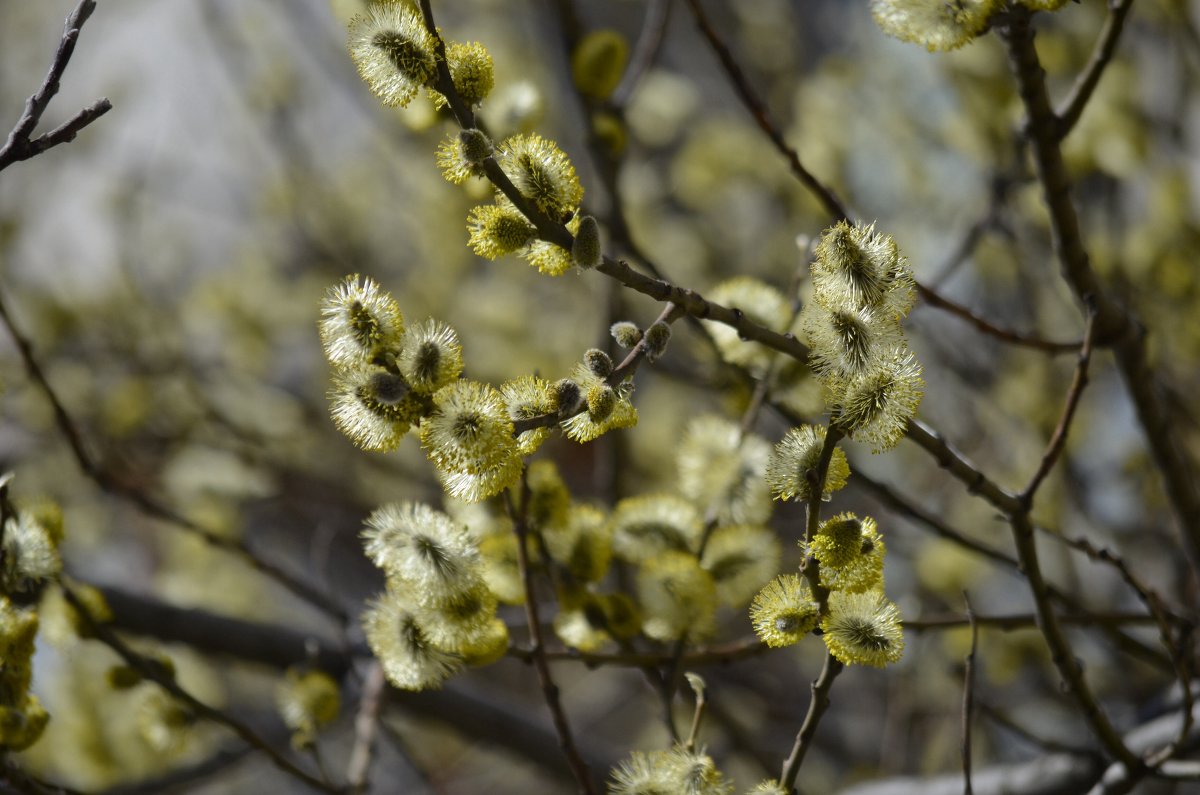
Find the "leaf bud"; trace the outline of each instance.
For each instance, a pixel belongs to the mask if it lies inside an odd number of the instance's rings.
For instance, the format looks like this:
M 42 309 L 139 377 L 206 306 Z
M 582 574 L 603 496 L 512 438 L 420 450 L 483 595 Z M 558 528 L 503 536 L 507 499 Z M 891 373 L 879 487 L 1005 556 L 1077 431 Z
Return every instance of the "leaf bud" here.
M 574 240 L 571 251 L 572 261 L 578 267 L 584 269 L 590 269 L 598 266 L 602 260 L 602 255 L 600 243 L 599 228 L 595 218 L 591 216 L 584 216 L 581 221 L 579 231 Z
M 584 357 L 584 362 L 589 371 L 601 379 L 606 378 L 612 373 L 614 366 L 612 359 L 607 353 L 599 349 L 593 348 L 586 351 Z
M 650 361 L 655 361 L 664 353 L 671 336 L 671 330 L 669 325 L 662 321 L 657 321 L 645 331 L 645 341 L 647 349 L 647 355 Z
M 595 422 L 601 422 L 611 415 L 617 403 L 618 398 L 614 389 L 606 384 L 602 383 L 594 386 L 588 391 L 587 398 L 588 415 Z
M 641 340 L 643 335 L 641 330 L 633 323 L 628 321 L 619 321 L 611 326 L 610 332 L 617 344 L 623 348 L 628 349 L 632 348 L 638 344 Z
M 603 101 L 611 95 L 619 83 L 629 57 L 629 47 L 623 35 L 609 28 L 591 32 L 583 38 L 572 54 L 572 73 L 576 87 L 581 94 L 593 99 Z
M 477 166 L 493 154 L 494 150 L 492 142 L 485 133 L 477 129 L 466 129 L 459 132 L 459 140 L 461 153 L 466 162 Z
M 559 415 L 569 415 L 574 413 L 582 398 L 582 393 L 579 385 L 571 379 L 561 379 L 553 385 L 553 392 Z

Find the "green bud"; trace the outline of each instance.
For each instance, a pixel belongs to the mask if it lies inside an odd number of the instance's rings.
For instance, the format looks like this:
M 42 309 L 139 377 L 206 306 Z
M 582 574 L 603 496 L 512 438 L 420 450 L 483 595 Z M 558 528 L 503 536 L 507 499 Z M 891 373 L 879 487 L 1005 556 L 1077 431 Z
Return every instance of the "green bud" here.
M 590 269 L 598 266 L 602 261 L 602 254 L 601 250 L 598 224 L 592 216 L 584 216 L 581 220 L 579 230 L 572 245 L 571 255 L 573 263 L 578 267 L 585 269 Z
M 614 367 L 614 363 L 607 353 L 599 349 L 593 348 L 585 352 L 584 358 L 584 362 L 587 368 L 599 378 L 607 378 L 612 372 Z
M 553 391 L 558 412 L 562 415 L 573 414 L 582 397 L 581 389 L 577 383 L 569 379 L 561 379 L 553 385 Z
M 601 422 L 611 415 L 616 405 L 618 399 L 615 391 L 606 384 L 597 384 L 587 391 L 587 405 L 590 418 L 595 422 Z
M 626 349 L 634 348 L 642 338 L 642 332 L 634 323 L 627 321 L 619 321 L 611 326 L 610 332 L 613 337 L 619 346 Z
M 460 150 L 465 161 L 473 165 L 479 165 L 494 153 L 493 144 L 486 134 L 477 129 L 466 129 L 459 132 Z
M 650 361 L 655 361 L 664 353 L 671 336 L 671 330 L 668 324 L 662 321 L 657 321 L 645 331 L 645 341 L 647 349 L 647 355 Z
M 615 30 L 605 29 L 592 32 L 582 39 L 572 55 L 572 72 L 575 84 L 580 93 L 595 100 L 606 100 L 613 92 L 619 83 L 628 60 L 629 48 L 624 36 Z

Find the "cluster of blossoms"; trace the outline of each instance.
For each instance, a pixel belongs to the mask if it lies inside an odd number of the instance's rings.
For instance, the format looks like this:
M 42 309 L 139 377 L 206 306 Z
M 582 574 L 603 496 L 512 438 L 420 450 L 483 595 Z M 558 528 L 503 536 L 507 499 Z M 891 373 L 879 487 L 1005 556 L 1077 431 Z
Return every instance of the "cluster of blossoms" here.
M 39 623 L 38 605 L 45 588 L 59 576 L 62 567 L 57 547 L 62 539 L 61 512 L 49 504 L 33 510 L 20 510 L 8 503 L 7 484 L 11 475 L 0 478 L 0 593 L 0 750 L 22 751 L 39 739 L 50 717 L 35 695 L 31 693 L 32 663 Z
M 634 426 L 638 415 L 629 400 L 631 385 L 624 379 L 613 385 L 613 362 L 602 350 L 589 350 L 571 377 L 552 383 L 534 376 L 519 377 L 496 387 L 461 378 L 463 367 L 462 347 L 453 328 L 432 319 L 407 329 L 397 302 L 372 279 L 351 275 L 328 291 L 322 304 L 319 331 L 327 358 L 334 369 L 330 411 L 337 427 L 364 450 L 383 452 L 394 450 L 410 430 L 417 426 L 420 440 L 447 494 L 472 502 L 498 494 L 518 481 L 525 457 L 534 453 L 550 432 L 542 425 L 518 433 L 515 423 L 549 415 L 560 417 L 563 430 L 574 441 L 588 442 L 613 429 Z
M 828 651 L 842 663 L 883 667 L 900 659 L 904 646 L 899 611 L 884 595 L 883 567 L 886 547 L 873 518 L 842 513 L 822 522 L 814 536 L 801 542 L 805 557 L 806 576 L 788 573 L 777 576 L 755 596 L 749 613 L 755 632 L 763 642 L 772 647 L 792 646 L 820 625 Z M 825 428 L 805 426 L 791 430 L 773 451 L 768 470 L 774 494 L 779 498 L 809 500 L 811 487 L 805 475 L 816 470 L 826 434 Z M 831 492 L 843 486 L 850 472 L 843 453 L 835 446 L 821 496 L 827 500 Z
M 801 316 L 802 330 L 810 347 L 810 365 L 822 385 L 833 424 L 850 437 L 873 445 L 875 453 L 892 448 L 901 438 L 920 401 L 923 390 L 920 366 L 906 345 L 900 323 L 915 301 L 915 281 L 892 237 L 876 232 L 872 226 L 853 225 L 843 221 L 827 230 L 816 247 L 816 258 L 812 266 L 813 293 Z
M 536 134 L 517 134 L 501 142 L 495 154 L 498 164 L 526 200 L 546 217 L 564 223 L 573 236 L 579 236 L 582 220 L 578 211 L 584 193 L 570 160 L 555 143 Z M 519 253 L 541 272 L 550 275 L 562 275 L 577 264 L 587 264 L 582 257 L 578 263 L 572 252 L 538 238 L 536 227 L 498 190 L 493 204 L 477 206 L 469 214 L 470 245 L 478 256 L 494 259 L 505 254 Z M 445 176 L 453 181 L 463 169 L 447 164 L 444 153 L 442 159 Z
M 930 51 L 945 51 L 959 48 L 985 31 L 996 13 L 1004 8 L 1005 0 L 875 0 L 871 0 L 871 9 L 876 22 L 883 31 L 898 39 L 923 45 Z M 1033 10 L 1052 11 L 1064 6 L 1067 0 L 1020 0 L 1020 4 Z
M 612 795 L 645 795 L 649 793 L 688 793 L 692 795 L 730 795 L 734 789 L 715 766 L 713 759 L 701 751 L 692 751 L 676 745 L 668 751 L 635 751 L 614 771 L 608 792 Z
M 590 349 L 568 378 L 553 382 L 526 375 L 494 387 L 461 379 L 462 353 L 453 331 L 433 321 L 407 331 L 396 303 L 370 280 L 351 277 L 327 296 L 320 326 L 326 352 L 336 370 L 333 419 L 360 447 L 390 451 L 413 426 L 450 497 L 447 516 L 422 505 L 384 505 L 367 520 L 366 552 L 388 575 L 388 587 L 363 616 L 369 642 L 394 685 L 414 689 L 436 686 L 464 664 L 488 662 L 505 651 L 508 633 L 495 612 L 498 603 L 521 604 L 528 596 L 519 560 L 553 584 L 558 606 L 552 625 L 562 643 L 585 652 L 643 637 L 661 643 L 705 640 L 715 632 L 719 605 L 749 609 L 756 632 L 769 646 L 788 646 L 821 625 L 829 651 L 843 662 L 881 666 L 898 660 L 903 648 L 898 612 L 883 595 L 883 541 L 872 519 L 839 513 L 804 542 L 805 575 L 778 574 L 781 546 L 768 526 L 772 497 L 808 501 L 811 471 L 823 468 L 822 500 L 844 485 L 850 472 L 841 449 L 821 464 L 827 428 L 795 428 L 776 446 L 722 418 L 701 416 L 689 425 L 679 447 L 677 491 L 626 498 L 607 511 L 575 502 L 552 462 L 532 462 L 505 515 L 483 501 L 518 482 L 526 459 L 546 439 L 551 414 L 569 437 L 582 443 L 637 422 L 629 381 L 620 379 L 609 355 Z M 786 296 L 755 280 L 739 276 L 710 292 L 712 300 L 736 307 L 761 327 L 804 335 L 812 351 L 809 363 L 785 361 L 726 326 L 705 322 L 724 358 L 771 382 L 773 397 L 791 405 L 813 406 L 811 384 L 818 383 L 837 432 L 886 450 L 898 442 L 921 397 L 920 372 L 899 326 L 914 301 L 914 282 L 893 241 L 868 227 L 841 223 L 826 231 L 816 248 L 812 297 L 800 318 Z M 436 162 L 452 184 L 484 176 L 498 184 L 492 202 L 469 211 L 469 245 L 487 260 L 515 253 L 550 276 L 602 264 L 599 227 L 579 212 L 584 192 L 568 157 L 554 142 L 528 132 L 493 141 L 479 129 L 463 129 L 441 143 Z M 424 87 L 440 107 L 435 39 L 408 4 L 391 0 L 376 4 L 351 26 L 351 52 L 364 78 L 386 103 L 404 106 Z M 619 794 L 658 792 L 729 793 L 732 789 L 707 755 L 689 745 L 634 755 L 614 772 L 610 791 Z M 592 39 L 571 64 L 584 95 L 601 100 L 614 89 L 626 56 L 619 39 Z M 449 44 L 445 55 L 455 87 L 469 107 L 480 103 L 491 86 L 491 63 L 481 46 Z M 670 327 L 661 321 L 644 330 L 624 321 L 611 327 L 617 343 L 656 359 L 666 348 Z M 634 594 L 605 589 L 613 560 L 631 568 Z M 569 250 L 541 238 L 545 223 L 564 226 L 574 239 Z M 767 781 L 753 792 L 780 793 L 779 783 Z M 514 533 L 514 515 L 526 532 Z
M 901 438 L 921 399 L 920 367 L 908 349 L 899 323 L 913 305 L 915 289 L 912 275 L 892 239 L 868 227 L 842 221 L 826 231 L 815 248 L 812 297 L 799 317 L 800 329 L 810 346 L 810 369 L 821 384 L 836 433 L 872 444 L 876 452 L 889 449 Z M 751 619 L 758 637 L 772 647 L 792 645 L 820 625 L 828 651 L 843 663 L 881 666 L 898 661 L 904 648 L 898 610 L 883 594 L 883 565 L 886 548 L 874 520 L 843 512 L 817 525 L 816 532 L 802 541 L 806 576 L 782 574 L 760 591 L 751 608 Z M 766 480 L 775 498 L 820 503 L 846 484 L 850 470 L 844 453 L 837 446 L 826 452 L 828 428 L 805 425 L 790 430 L 769 455 Z M 822 483 L 819 495 L 812 492 L 817 482 Z
M 477 540 L 452 518 L 421 503 L 385 504 L 370 515 L 363 531 L 364 545 L 369 558 L 387 574 L 387 590 L 371 602 L 362 620 L 368 643 L 382 665 L 387 679 L 397 687 L 410 690 L 433 688 L 465 665 L 485 665 L 501 657 L 508 647 L 508 629 L 496 615 L 497 598 L 488 587 Z
M 566 225 L 573 236 L 582 236 L 582 250 L 570 251 L 540 239 L 534 223 L 497 189 L 494 203 L 475 207 L 467 217 L 471 248 L 480 256 L 490 259 L 518 252 L 543 274 L 560 275 L 575 266 L 593 267 L 599 259 L 597 231 L 585 228 L 579 210 L 584 190 L 569 159 L 555 143 L 536 134 L 516 134 L 495 145 L 482 130 L 470 129 L 449 136 L 438 149 L 437 162 L 447 179 L 456 184 L 485 174 L 485 161 L 491 157 L 524 198 L 544 217 Z M 438 79 L 435 40 L 414 8 L 401 0 L 386 0 L 374 3 L 351 23 L 349 49 L 362 77 L 385 104 L 404 107 L 424 88 L 438 108 L 448 103 L 437 87 Z M 493 60 L 481 44 L 448 42 L 445 51 L 446 63 L 457 94 L 467 106 L 477 106 L 489 95 L 494 83 Z
M 349 28 L 349 52 L 362 78 L 385 106 L 406 107 L 424 87 L 436 105 L 443 106 L 447 99 L 436 89 L 437 73 L 434 38 L 427 30 L 418 12 L 406 0 L 376 0 L 366 6 L 365 13 L 354 18 Z M 494 66 L 489 54 L 481 44 L 449 42 L 446 46 L 446 61 L 457 93 L 469 105 L 479 104 L 494 87 Z

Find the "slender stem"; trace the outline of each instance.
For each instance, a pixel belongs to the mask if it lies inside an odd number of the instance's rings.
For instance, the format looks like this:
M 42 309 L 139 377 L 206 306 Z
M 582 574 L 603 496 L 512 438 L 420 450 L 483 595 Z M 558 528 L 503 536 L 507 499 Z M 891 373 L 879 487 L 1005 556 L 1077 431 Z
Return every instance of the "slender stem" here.
M 843 437 L 843 432 L 831 424 L 826 431 L 820 456 L 815 467 L 805 473 L 809 491 L 806 507 L 806 522 L 804 543 L 805 557 L 800 567 L 801 573 L 806 579 L 820 608 L 821 615 L 825 614 L 829 591 L 820 582 L 819 562 L 807 552 L 809 544 L 819 531 L 822 496 L 829 466 L 838 443 Z
M 1048 591 L 1040 567 L 1033 526 L 1027 514 L 1019 513 L 1009 518 L 1019 558 L 1033 597 L 1038 626 L 1050 650 L 1053 663 L 1059 672 L 1070 694 L 1080 708 L 1086 721 L 1109 754 L 1131 768 L 1140 766 L 1142 761 L 1128 749 L 1093 694 L 1084 677 L 1082 667 L 1074 653 L 1051 606 Z
M 1194 476 L 1192 464 L 1171 431 L 1170 412 L 1158 389 L 1147 359 L 1143 327 L 1105 292 L 1089 262 L 1071 194 L 1071 184 L 1061 150 L 1060 122 L 1050 103 L 1044 73 L 1035 47 L 1030 11 L 1022 6 L 1011 7 L 998 31 L 1004 42 L 1026 112 L 1026 133 L 1031 145 L 1035 168 L 1049 216 L 1052 242 L 1067 283 L 1082 304 L 1095 306 L 1096 344 L 1114 347 L 1118 367 L 1129 391 L 1154 460 L 1164 480 L 1194 575 L 1200 577 L 1200 485 Z
M 1059 137 L 1066 137 L 1078 121 L 1098 84 L 1107 66 L 1112 60 L 1128 14 L 1132 7 L 1133 0 L 1108 0 L 1109 13 L 1087 64 L 1057 111 Z
M 240 720 L 201 701 L 181 687 L 172 676 L 166 673 L 161 665 L 135 652 L 108 626 L 93 617 L 85 604 L 67 583 L 59 583 L 65 598 L 86 624 L 92 636 L 111 649 L 146 679 L 154 682 L 174 698 L 189 708 L 195 715 L 226 727 L 247 743 L 266 755 L 276 767 L 312 788 L 324 792 L 336 794 L 341 792 L 340 788 L 327 781 L 316 778 L 297 766 Z
M 975 684 L 975 661 L 978 645 L 978 628 L 968 595 L 964 590 L 963 596 L 971 632 L 971 647 L 965 659 L 964 672 L 964 690 L 961 720 L 961 746 L 964 786 L 964 795 L 973 795 L 971 740 Z
M 849 218 L 850 214 L 835 193 L 804 166 L 794 148 L 787 144 L 779 128 L 772 120 L 765 104 L 756 94 L 730 50 L 721 39 L 712 25 L 698 0 L 687 0 L 697 25 L 713 50 L 734 87 L 739 98 L 777 150 L 785 157 L 793 174 L 815 197 L 834 222 Z
M 355 739 L 347 771 L 347 779 L 351 792 L 358 793 L 365 792 L 368 786 L 368 776 L 372 757 L 372 753 L 379 724 L 379 715 L 383 700 L 383 694 L 386 688 L 386 678 L 381 664 L 376 659 L 371 665 L 362 686 L 359 709 L 355 719 Z
M 651 66 L 660 51 L 670 17 L 672 0 L 649 0 L 640 33 L 628 65 L 620 81 L 611 98 L 611 104 L 617 108 L 623 108 L 628 102 L 641 79 Z
M 1095 335 L 1095 311 L 1089 311 L 1084 339 L 1078 354 L 1078 360 L 1062 413 L 1037 469 L 1026 487 L 1018 497 L 1029 506 L 1039 486 L 1057 462 L 1064 448 L 1069 430 L 1084 389 L 1088 382 L 1088 371 Z
M 928 305 L 942 310 L 969 323 L 983 333 L 1008 343 L 1054 354 L 1076 351 L 1080 348 L 1080 342 L 1058 342 L 1046 340 L 997 326 L 964 306 L 944 297 L 931 288 L 919 283 L 917 287 L 920 296 Z
M 793 792 L 799 770 L 808 749 L 811 745 L 821 718 L 830 704 L 830 694 L 833 683 L 845 666 L 827 652 L 822 670 L 818 678 L 811 686 L 811 698 L 808 711 L 789 755 L 785 760 L 779 780 L 783 789 L 788 792 Z
M 215 533 L 182 516 L 169 507 L 134 487 L 122 482 L 99 464 L 89 451 L 80 431 L 42 369 L 29 340 L 19 329 L 0 292 L 0 319 L 14 341 L 29 376 L 42 392 L 51 407 L 57 428 L 67 442 L 82 473 L 102 490 L 128 502 L 144 514 L 198 537 L 211 546 L 241 557 L 255 569 L 276 581 L 305 601 L 342 623 L 346 621 L 346 613 L 335 598 L 296 576 L 285 571 L 281 567 L 258 556 L 243 540 Z
M 526 616 L 531 639 L 531 654 L 547 706 L 550 711 L 560 745 L 575 777 L 580 795 L 595 795 L 595 789 L 587 766 L 576 747 L 568 721 L 560 701 L 559 689 L 553 679 L 546 657 L 536 594 L 526 546 L 528 531 L 525 514 L 528 499 L 522 500 L 520 510 L 514 504 L 511 491 L 505 491 L 504 496 L 506 509 L 513 522 L 517 543 L 519 569 L 524 586 Z
M 96 9 L 96 0 L 81 0 L 66 20 L 63 34 L 54 58 L 42 85 L 28 98 L 23 113 L 0 150 L 0 171 L 13 163 L 31 158 L 50 148 L 73 140 L 81 130 L 109 111 L 112 106 L 108 99 L 102 98 L 76 113 L 73 117 L 50 132 L 31 140 L 32 135 L 53 97 L 59 90 L 62 77 L 74 51 L 82 26 Z

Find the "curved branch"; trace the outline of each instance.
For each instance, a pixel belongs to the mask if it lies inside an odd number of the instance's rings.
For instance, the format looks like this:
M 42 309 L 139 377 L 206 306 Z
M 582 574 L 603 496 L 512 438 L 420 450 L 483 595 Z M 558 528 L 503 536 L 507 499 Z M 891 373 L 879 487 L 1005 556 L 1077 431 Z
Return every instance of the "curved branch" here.
M 775 147 L 786 159 L 794 175 L 816 198 L 834 222 L 851 218 L 848 210 L 834 192 L 807 169 L 802 163 L 796 150 L 788 145 L 779 129 L 771 119 L 766 105 L 756 94 L 729 49 L 718 36 L 698 0 L 687 0 L 698 26 L 714 51 L 733 85 L 739 98 L 748 109 L 758 125 Z
M 1131 9 L 1133 0 L 1108 0 L 1110 12 L 1087 64 L 1056 113 L 1058 120 L 1058 134 L 1060 138 L 1065 138 L 1077 123 L 1098 84 L 1103 73 L 1113 57 L 1128 14 Z

